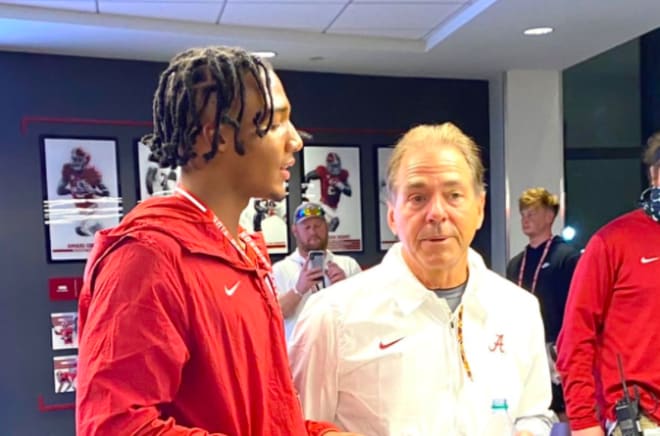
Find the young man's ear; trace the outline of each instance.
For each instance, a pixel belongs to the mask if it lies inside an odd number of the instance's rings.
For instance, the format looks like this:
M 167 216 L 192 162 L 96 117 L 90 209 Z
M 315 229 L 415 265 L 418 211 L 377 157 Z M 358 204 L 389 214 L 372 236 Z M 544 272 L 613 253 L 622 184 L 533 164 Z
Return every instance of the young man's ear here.
M 202 129 L 200 135 L 203 139 L 203 145 L 206 150 L 207 147 L 209 151 L 215 135 L 217 130 L 215 126 L 211 123 L 206 123 L 202 125 Z M 221 125 L 218 132 L 218 152 L 223 152 L 227 149 L 225 138 L 227 134 L 226 129 Z

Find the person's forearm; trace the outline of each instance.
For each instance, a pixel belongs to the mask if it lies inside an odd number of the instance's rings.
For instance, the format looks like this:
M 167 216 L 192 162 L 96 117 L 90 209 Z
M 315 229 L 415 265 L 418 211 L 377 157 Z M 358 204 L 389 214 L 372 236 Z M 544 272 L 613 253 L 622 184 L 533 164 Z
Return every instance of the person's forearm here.
M 290 289 L 284 293 L 279 295 L 278 299 L 282 312 L 283 318 L 288 318 L 294 314 L 298 306 L 302 299 L 302 296 L 297 293 L 292 289 Z

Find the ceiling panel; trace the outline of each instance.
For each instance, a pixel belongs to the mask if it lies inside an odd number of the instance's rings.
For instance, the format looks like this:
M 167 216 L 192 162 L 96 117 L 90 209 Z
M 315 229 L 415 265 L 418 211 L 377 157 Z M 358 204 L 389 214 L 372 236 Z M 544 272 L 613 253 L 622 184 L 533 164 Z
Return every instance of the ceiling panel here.
M 218 4 L 222 4 L 226 1 L 222 0 L 99 0 L 99 3 L 120 3 L 124 2 L 135 3 L 177 3 L 192 4 L 199 3 Z
M 341 15 L 333 24 L 332 28 L 344 29 L 355 28 L 359 29 L 378 28 L 400 28 L 404 29 L 419 28 L 430 30 L 443 21 L 463 5 L 457 3 L 449 4 L 418 4 L 384 3 L 380 4 L 372 3 L 368 4 L 364 3 L 358 4 L 353 3 L 349 5 Z
M 108 0 L 99 0 L 99 9 L 100 13 L 167 19 L 211 23 L 215 23 L 219 15 L 222 8 L 222 3 L 216 1 L 210 2 L 206 1 L 158 1 L 148 2 Z
M 345 4 L 350 2 L 350 0 L 227 0 L 228 3 L 255 4 L 264 4 L 262 3 L 271 4 L 301 4 L 299 3 L 307 4 L 332 3 Z
M 370 28 L 366 29 L 352 28 L 339 28 L 333 27 L 327 31 L 327 33 L 362 36 L 370 36 L 392 38 L 412 39 L 414 40 L 421 39 L 429 30 L 420 28 L 415 29 Z
M 96 12 L 96 4 L 94 0 L 0 0 L 0 4 L 8 4 L 24 6 L 58 9 L 91 12 Z
M 380 3 L 387 4 L 391 3 L 410 4 L 418 5 L 431 4 L 441 4 L 463 6 L 472 2 L 469 0 L 458 0 L 454 1 L 448 0 L 354 0 L 350 3 L 356 4 L 357 3 Z
M 340 3 L 317 3 L 313 4 L 272 2 L 264 3 L 241 3 L 229 2 L 226 6 L 220 21 L 221 24 L 287 29 L 306 30 L 319 32 L 325 29 L 339 13 L 344 6 Z

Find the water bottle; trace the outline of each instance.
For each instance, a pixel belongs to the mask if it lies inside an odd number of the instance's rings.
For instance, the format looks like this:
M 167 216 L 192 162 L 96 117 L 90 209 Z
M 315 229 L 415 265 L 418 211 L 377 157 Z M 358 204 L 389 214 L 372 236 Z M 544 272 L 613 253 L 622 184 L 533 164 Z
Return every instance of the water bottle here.
M 514 435 L 514 429 L 513 422 L 508 412 L 508 405 L 506 399 L 498 398 L 492 400 L 491 409 L 491 415 L 486 428 L 485 436 L 510 436 Z

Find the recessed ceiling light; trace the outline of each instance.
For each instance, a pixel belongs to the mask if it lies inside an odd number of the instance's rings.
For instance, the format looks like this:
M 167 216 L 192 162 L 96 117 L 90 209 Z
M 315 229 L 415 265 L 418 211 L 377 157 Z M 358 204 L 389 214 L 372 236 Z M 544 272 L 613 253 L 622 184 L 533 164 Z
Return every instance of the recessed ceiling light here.
M 272 58 L 278 55 L 277 54 L 277 53 L 273 51 L 252 51 L 251 54 L 252 54 L 259 57 L 266 58 Z
M 537 27 L 533 28 L 530 28 L 523 31 L 523 34 L 529 36 L 537 36 L 549 34 L 553 32 L 555 30 L 551 27 Z

